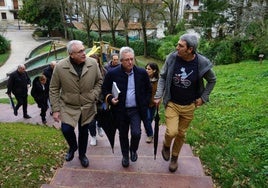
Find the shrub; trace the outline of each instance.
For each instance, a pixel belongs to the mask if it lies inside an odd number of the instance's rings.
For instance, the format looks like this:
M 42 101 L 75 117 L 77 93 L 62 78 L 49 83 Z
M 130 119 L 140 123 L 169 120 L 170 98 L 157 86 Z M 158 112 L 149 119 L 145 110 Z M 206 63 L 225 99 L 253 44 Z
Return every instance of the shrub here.
M 9 41 L 4 37 L 0 34 L 0 54 L 4 54 L 5 53 L 9 50 L 10 50 L 10 41 Z

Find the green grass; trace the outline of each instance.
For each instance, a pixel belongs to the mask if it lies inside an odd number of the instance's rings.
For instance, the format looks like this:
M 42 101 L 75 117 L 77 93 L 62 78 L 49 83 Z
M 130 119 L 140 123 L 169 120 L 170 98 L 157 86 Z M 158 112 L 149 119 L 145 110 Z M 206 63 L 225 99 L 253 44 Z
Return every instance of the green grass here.
M 217 75 L 217 84 L 210 97 L 211 102 L 196 111 L 192 125 L 187 134 L 187 142 L 193 146 L 195 152 L 201 159 L 203 163 L 207 168 L 207 171 L 221 187 L 266 187 L 268 183 L 268 128 L 267 130 L 268 120 L 268 65 L 268 61 L 261 65 L 253 61 L 238 63 L 225 66 L 218 66 L 214 68 Z
M 6 104 L 10 103 L 8 97 L 4 98 L 0 98 L 0 103 L 5 104 Z M 30 95 L 28 95 L 28 104 L 35 104 L 34 98 Z M 15 103 L 16 101 L 16 100 L 14 96 L 12 94 L 12 97 L 14 101 Z
M 10 55 L 10 51 L 8 51 L 8 52 L 4 54 L 0 54 L 0 67 L 6 62 Z
M 1 153 L 0 158 L 0 187 L 40 187 L 42 184 L 50 182 L 57 168 L 61 167 L 63 163 L 63 157 L 66 150 L 66 144 L 60 131 L 56 129 L 47 127 L 20 123 L 0 123 L 0 149 Z

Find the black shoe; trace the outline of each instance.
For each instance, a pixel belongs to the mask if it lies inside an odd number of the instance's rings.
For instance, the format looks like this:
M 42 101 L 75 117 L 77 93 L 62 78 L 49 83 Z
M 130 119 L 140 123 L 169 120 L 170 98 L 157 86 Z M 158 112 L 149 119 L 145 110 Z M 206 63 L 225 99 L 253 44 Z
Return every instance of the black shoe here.
M 138 157 L 137 152 L 131 151 L 130 149 L 130 158 L 132 162 L 133 162 L 137 161 Z
M 73 150 L 74 149 L 69 149 L 69 150 L 66 155 L 65 159 L 66 161 L 70 161 L 74 158 L 74 154 L 77 149 Z
M 42 118 L 42 123 L 45 124 L 47 123 L 46 118 Z
M 129 158 L 125 157 L 123 157 L 122 160 L 122 166 L 126 168 L 127 167 L 129 166 Z
M 14 115 L 17 116 L 18 114 L 18 113 L 17 109 L 14 109 Z
M 25 119 L 30 119 L 32 117 L 27 114 L 23 116 Z
M 80 157 L 79 155 L 79 159 L 82 166 L 86 168 L 87 167 L 89 166 L 89 161 L 87 157 L 85 156 Z

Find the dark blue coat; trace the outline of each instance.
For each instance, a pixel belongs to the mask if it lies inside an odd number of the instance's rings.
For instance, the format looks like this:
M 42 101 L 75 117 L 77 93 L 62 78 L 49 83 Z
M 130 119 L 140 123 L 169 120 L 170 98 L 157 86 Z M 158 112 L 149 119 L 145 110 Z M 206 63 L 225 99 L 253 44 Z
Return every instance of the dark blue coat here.
M 122 64 L 114 69 L 108 72 L 105 77 L 102 88 L 102 93 L 105 98 L 110 94 L 112 93 L 112 82 L 116 82 L 119 89 L 121 91 L 118 98 L 119 102 L 116 106 L 111 105 L 111 109 L 114 113 L 112 114 L 117 117 L 115 118 L 120 121 L 120 116 L 124 111 L 125 113 L 125 103 L 127 91 L 128 80 L 128 76 L 122 68 Z M 147 73 L 144 69 L 134 66 L 133 68 L 135 84 L 135 91 L 137 107 L 140 113 L 142 120 L 145 120 L 147 117 L 147 109 L 149 105 L 151 97 L 151 86 L 149 77 Z M 111 102 L 112 96 L 111 96 L 107 98 L 107 103 L 112 104 Z

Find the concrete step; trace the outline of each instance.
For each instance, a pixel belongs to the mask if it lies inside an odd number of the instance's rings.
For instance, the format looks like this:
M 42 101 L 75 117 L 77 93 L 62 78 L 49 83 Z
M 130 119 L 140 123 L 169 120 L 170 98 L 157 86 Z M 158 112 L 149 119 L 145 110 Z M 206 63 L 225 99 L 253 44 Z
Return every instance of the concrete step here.
M 143 133 L 138 152 L 138 159 L 135 163 L 130 161 L 130 165 L 127 169 L 122 167 L 121 162 L 122 157 L 119 145 L 118 134 L 115 137 L 115 143 L 114 154 L 106 137 L 97 137 L 98 141 L 96 146 L 88 146 L 87 155 L 90 163 L 88 168 L 83 168 L 80 163 L 77 152 L 76 151 L 75 158 L 70 162 L 65 162 L 62 168 L 57 170 L 50 184 L 46 184 L 42 185 L 42 188 L 69 187 L 77 187 L 82 188 L 86 187 L 107 188 L 117 187 L 138 188 L 143 187 L 154 188 L 156 187 L 175 188 L 213 188 L 213 182 L 211 177 L 205 175 L 199 158 L 194 156 L 189 144 L 184 144 L 180 153 L 178 161 L 179 167 L 175 173 L 170 173 L 168 169 L 169 163 L 163 160 L 161 154 L 161 150 L 165 128 L 164 126 L 160 126 L 159 135 L 159 144 L 156 159 L 154 159 L 153 148 L 153 143 L 149 144 L 145 143 L 146 137 Z
M 213 187 L 211 178 L 206 176 L 192 176 L 180 175 L 168 173 L 158 174 L 160 173 L 152 173 L 130 172 L 124 172 L 120 171 L 118 172 L 106 170 L 75 169 L 68 168 L 58 169 L 50 185 L 42 185 L 42 188 L 53 188 L 58 187 L 71 188 L 72 187 L 87 188 L 141 188 L 145 187 L 150 188 L 176 188 L 211 188 Z

